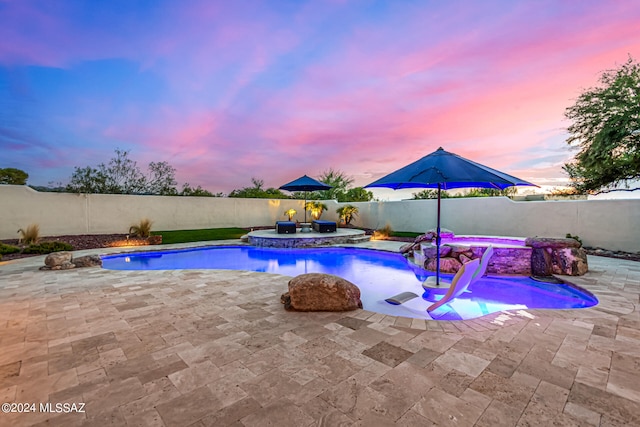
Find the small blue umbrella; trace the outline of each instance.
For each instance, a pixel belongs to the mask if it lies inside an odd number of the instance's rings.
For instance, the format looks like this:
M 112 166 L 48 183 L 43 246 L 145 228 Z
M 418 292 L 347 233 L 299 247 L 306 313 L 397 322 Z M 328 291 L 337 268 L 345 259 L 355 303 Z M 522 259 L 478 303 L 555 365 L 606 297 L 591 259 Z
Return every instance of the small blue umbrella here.
M 327 190 L 332 188 L 332 186 L 316 180 L 304 174 L 303 176 L 295 180 L 283 185 L 279 187 L 279 189 L 289 191 L 303 191 L 305 195 L 304 207 L 305 217 L 305 224 L 306 222 L 306 197 L 308 191 L 318 191 Z
M 538 186 L 536 185 L 446 151 L 441 146 L 438 150 L 365 186 L 365 188 L 374 187 L 382 187 L 394 189 L 419 188 L 438 188 L 436 243 L 437 247 L 436 285 L 439 285 L 440 267 L 440 216 L 441 190 L 464 188 L 492 188 L 501 190 L 513 186 Z

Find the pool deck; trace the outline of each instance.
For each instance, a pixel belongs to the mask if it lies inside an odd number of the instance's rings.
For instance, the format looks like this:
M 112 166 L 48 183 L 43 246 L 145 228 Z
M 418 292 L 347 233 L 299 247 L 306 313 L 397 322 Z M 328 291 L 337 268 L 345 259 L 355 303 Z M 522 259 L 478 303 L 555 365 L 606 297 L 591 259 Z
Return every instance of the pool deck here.
M 578 310 L 528 310 L 498 313 L 470 321 L 442 322 L 387 316 L 362 310 L 344 313 L 293 313 L 284 311 L 278 297 L 287 290 L 288 277 L 254 272 L 191 270 L 163 271 L 115 271 L 93 268 L 58 271 L 38 271 L 45 257 L 40 256 L 0 264 L 0 402 L 50 403 L 86 404 L 83 413 L 0 413 L 0 425 L 99 426 L 103 425 L 170 426 L 333 426 L 337 425 L 386 426 L 617 426 L 640 425 L 640 263 L 589 256 L 589 274 L 571 281 L 593 292 L 601 301 L 597 307 Z M 396 242 L 374 241 L 352 246 L 394 249 L 400 245 Z M 108 252 L 94 249 L 80 254 Z

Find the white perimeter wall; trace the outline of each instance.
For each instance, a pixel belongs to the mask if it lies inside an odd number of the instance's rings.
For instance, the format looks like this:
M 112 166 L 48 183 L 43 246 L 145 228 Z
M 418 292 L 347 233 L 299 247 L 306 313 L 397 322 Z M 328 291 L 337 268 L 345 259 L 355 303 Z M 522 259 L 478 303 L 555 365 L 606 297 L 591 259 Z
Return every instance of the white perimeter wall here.
M 130 226 L 145 218 L 152 220 L 154 230 L 171 230 L 228 227 L 271 226 L 277 220 L 285 220 L 284 211 L 292 207 L 298 211 L 294 219 L 303 221 L 303 201 L 199 197 L 180 197 L 51 193 L 37 192 L 26 186 L 0 185 L 0 239 L 17 238 L 17 230 L 34 223 L 40 226 L 41 235 L 126 233 Z M 610 200 L 536 201 L 515 202 L 505 197 L 485 198 L 443 199 L 441 207 L 442 227 L 452 230 L 456 235 L 471 234 L 528 237 L 563 237 L 568 233 L 579 236 L 586 246 L 640 253 L 640 199 Z M 354 225 L 372 228 L 381 228 L 388 224 L 393 230 L 423 232 L 436 226 L 437 200 L 409 200 L 392 202 L 369 202 L 351 203 L 360 209 Z M 329 208 L 321 219 L 337 220 L 336 208 L 342 205 L 334 201 L 325 201 Z

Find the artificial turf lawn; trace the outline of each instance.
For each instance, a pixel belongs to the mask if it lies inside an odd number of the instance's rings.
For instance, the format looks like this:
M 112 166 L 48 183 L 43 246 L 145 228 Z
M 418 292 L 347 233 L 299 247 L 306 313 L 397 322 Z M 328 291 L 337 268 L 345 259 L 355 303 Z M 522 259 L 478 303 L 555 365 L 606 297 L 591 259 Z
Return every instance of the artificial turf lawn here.
M 167 244 L 184 243 L 200 241 L 236 239 L 247 233 L 246 229 L 232 227 L 234 228 L 219 228 L 209 229 L 187 230 L 165 231 L 155 231 L 150 234 L 154 235 L 162 235 L 162 244 Z
M 409 232 L 393 231 L 390 234 L 390 236 L 397 237 L 410 237 L 414 238 L 424 233 Z

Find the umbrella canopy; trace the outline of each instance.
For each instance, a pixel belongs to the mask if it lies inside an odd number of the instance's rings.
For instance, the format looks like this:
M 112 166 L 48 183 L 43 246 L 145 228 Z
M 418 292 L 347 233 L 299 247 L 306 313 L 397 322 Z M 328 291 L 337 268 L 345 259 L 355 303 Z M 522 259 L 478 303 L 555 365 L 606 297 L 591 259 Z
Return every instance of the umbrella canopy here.
M 289 191 L 303 191 L 305 194 L 304 208 L 305 216 L 305 224 L 306 222 L 306 196 L 308 191 L 318 191 L 327 190 L 332 188 L 332 186 L 316 180 L 304 174 L 303 176 L 295 180 L 283 185 L 279 187 L 279 189 Z
M 437 232 L 436 236 L 437 254 L 436 283 L 439 284 L 440 268 L 439 262 L 440 244 L 440 212 L 441 190 L 461 188 L 492 188 L 501 190 L 513 186 L 536 186 L 536 185 L 464 158 L 455 154 L 446 151 L 441 147 L 434 152 L 365 186 L 365 188 L 372 187 L 382 187 L 394 189 L 417 188 L 438 188 Z

